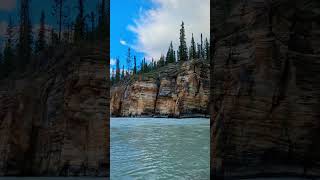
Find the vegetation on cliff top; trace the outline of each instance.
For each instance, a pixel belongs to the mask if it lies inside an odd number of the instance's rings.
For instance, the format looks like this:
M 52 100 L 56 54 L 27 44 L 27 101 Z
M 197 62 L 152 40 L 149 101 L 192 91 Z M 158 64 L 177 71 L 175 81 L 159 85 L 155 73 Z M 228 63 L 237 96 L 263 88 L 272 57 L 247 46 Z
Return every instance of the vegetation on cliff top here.
M 136 56 L 133 56 L 133 69 L 132 66 L 132 56 L 130 47 L 128 49 L 126 61 L 127 65 L 127 70 L 123 64 L 121 68 L 121 66 L 119 58 L 116 59 L 116 68 L 112 69 L 111 76 L 111 80 L 112 86 L 120 82 L 127 81 L 131 79 L 135 79 L 136 77 L 143 78 L 154 77 L 160 70 L 168 67 L 173 68 L 179 67 L 172 64 L 176 64 L 196 59 L 201 59 L 209 62 L 210 52 L 210 46 L 209 42 L 207 38 L 203 41 L 202 33 L 201 36 L 201 42 L 196 43 L 192 33 L 191 43 L 188 49 L 185 36 L 184 22 L 182 22 L 180 30 L 180 35 L 179 40 L 180 44 L 176 52 L 173 47 L 171 40 L 166 56 L 162 55 L 156 62 L 153 57 L 148 63 L 144 57 L 141 61 L 140 65 L 138 67 Z
M 75 20 L 67 20 L 67 5 L 66 0 L 54 0 L 54 4 L 52 8 L 52 14 L 56 18 L 58 27 L 56 31 L 52 24 L 47 24 L 46 19 L 46 13 L 43 11 L 41 12 L 39 29 L 36 35 L 34 35 L 31 21 L 30 0 L 21 0 L 19 14 L 18 35 L 15 34 L 15 24 L 13 24 L 12 17 L 9 17 L 5 43 L 3 52 L 0 51 L 0 80 L 12 76 L 21 76 L 32 69 L 37 62 L 34 62 L 43 54 L 53 54 L 50 52 L 60 47 L 78 46 L 79 45 L 90 44 L 97 41 L 106 42 L 108 37 L 109 31 L 108 25 L 109 21 L 108 3 L 104 0 L 99 3 L 97 13 L 93 12 L 93 11 L 86 14 L 84 10 L 84 0 L 79 0 L 75 2 L 77 15 Z M 47 57 L 43 59 L 50 59 Z

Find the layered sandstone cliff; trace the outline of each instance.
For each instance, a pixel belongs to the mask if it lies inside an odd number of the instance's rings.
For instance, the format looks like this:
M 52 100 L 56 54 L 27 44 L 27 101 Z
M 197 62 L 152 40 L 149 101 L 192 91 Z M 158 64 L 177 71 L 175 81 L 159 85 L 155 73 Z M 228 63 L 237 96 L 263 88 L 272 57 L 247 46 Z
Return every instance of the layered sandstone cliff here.
M 114 116 L 154 116 L 169 117 L 204 116 L 208 115 L 209 83 L 209 64 L 202 60 L 195 60 L 186 62 L 168 65 L 150 73 L 135 76 L 129 80 L 122 81 L 111 88 L 111 99 L 110 103 L 111 114 Z
M 0 95 L 0 175 L 21 176 L 29 175 L 36 176 L 75 176 L 79 175 L 88 176 L 107 176 L 109 171 L 109 133 L 108 118 L 109 114 L 108 93 L 107 69 L 106 60 L 107 55 L 102 48 L 92 47 L 62 47 L 52 53 L 41 56 L 33 68 L 33 72 L 29 72 L 21 78 L 12 78 L 1 81 Z
M 213 8 L 212 30 L 215 43 L 212 44 L 212 67 L 211 86 L 212 100 L 211 155 L 211 175 L 217 179 L 222 176 L 231 177 L 269 175 L 310 175 L 320 176 L 320 146 L 318 141 L 320 137 L 320 43 L 320 3 L 316 0 L 302 0 L 298 1 L 280 0 L 271 1 L 263 0 L 248 1 L 222 0 L 213 0 Z

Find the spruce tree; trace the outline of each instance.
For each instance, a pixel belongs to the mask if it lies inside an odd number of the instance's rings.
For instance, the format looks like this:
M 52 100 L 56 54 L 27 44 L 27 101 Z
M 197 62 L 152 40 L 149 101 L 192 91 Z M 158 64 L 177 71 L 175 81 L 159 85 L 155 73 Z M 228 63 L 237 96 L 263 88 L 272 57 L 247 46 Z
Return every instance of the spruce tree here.
M 53 0 L 54 5 L 52 6 L 53 12 L 52 11 L 53 16 L 55 16 L 56 17 L 59 30 L 58 33 L 58 41 L 60 42 L 61 40 L 62 26 L 65 18 L 67 17 L 65 9 L 66 0 Z
M 205 56 L 206 60 L 208 60 L 210 59 L 210 46 L 207 38 L 206 37 L 205 44 L 205 54 L 206 58 Z
M 40 26 L 38 34 L 38 37 L 36 43 L 35 52 L 38 53 L 42 51 L 46 46 L 45 33 L 46 33 L 45 26 L 45 14 L 43 10 L 41 13 L 40 22 Z
M 196 48 L 194 39 L 193 34 L 192 32 L 191 44 L 190 49 L 190 56 L 189 54 L 190 58 L 191 59 L 195 59 L 196 57 Z
M 130 73 L 131 67 L 131 52 L 130 48 L 128 48 L 127 59 L 126 60 L 127 64 L 127 68 Z
M 115 81 L 116 83 L 120 81 L 120 62 L 119 58 L 116 58 L 116 68 Z
M 167 53 L 166 60 L 166 64 L 175 62 L 174 53 L 172 42 L 171 40 L 171 42 Z
M 13 43 L 13 23 L 11 17 L 9 17 L 9 21 L 8 23 L 6 35 L 7 35 L 7 39 L 5 45 L 4 51 L 3 54 L 2 75 L 3 77 L 7 77 L 14 69 L 14 62 Z
M 134 56 L 134 65 L 133 74 L 135 75 L 137 73 L 136 60 L 136 56 Z
M 78 14 L 76 20 L 74 30 L 75 28 L 74 34 L 74 38 L 75 42 L 76 42 L 83 39 L 84 38 L 85 26 L 84 9 L 84 3 L 83 1 L 85 0 L 78 0 Z
M 201 57 L 199 58 L 203 59 L 204 57 L 203 43 L 203 39 L 202 34 L 201 32 L 201 38 L 200 51 L 200 55 Z
M 179 59 L 180 57 L 179 61 L 187 61 L 188 59 L 188 52 L 186 42 L 185 35 L 184 22 L 182 22 L 180 32 L 180 36 L 179 41 L 180 39 L 179 54 Z
M 18 54 L 20 62 L 19 63 L 19 69 L 21 70 L 25 70 L 26 65 L 28 64 L 31 58 L 32 48 L 32 27 L 30 17 L 29 4 L 30 6 L 30 0 L 21 0 L 20 5 L 20 20 L 19 31 L 18 50 Z
M 125 75 L 124 70 L 124 64 L 122 68 L 121 79 L 124 79 Z

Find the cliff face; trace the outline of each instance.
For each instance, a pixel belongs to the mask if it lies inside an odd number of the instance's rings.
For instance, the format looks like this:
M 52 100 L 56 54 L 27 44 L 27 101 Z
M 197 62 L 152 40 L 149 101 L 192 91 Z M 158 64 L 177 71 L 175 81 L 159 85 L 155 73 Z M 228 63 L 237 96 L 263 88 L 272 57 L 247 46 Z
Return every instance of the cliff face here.
M 212 163 L 211 168 L 212 175 L 219 177 L 224 176 L 229 177 L 250 176 L 259 174 L 269 175 L 273 174 L 320 175 L 320 147 L 318 141 L 320 137 L 320 52 L 320 5 L 318 1 L 306 0 L 297 1 L 281 0 L 272 1 L 258 0 L 253 1 L 213 0 L 213 11 L 212 29 L 215 41 L 211 50 L 214 54 L 211 80 L 213 84 L 211 91 L 212 95 L 211 159 Z
M 25 175 L 34 175 L 54 176 L 67 175 L 71 176 L 78 175 L 107 176 L 109 164 L 109 137 L 108 118 L 109 114 L 108 95 L 107 69 L 106 60 L 107 54 L 100 49 L 94 48 L 63 48 L 53 53 L 48 60 L 41 56 L 36 71 L 20 79 L 10 79 L 1 82 L 0 95 L 0 175 L 12 175 L 16 176 Z
M 200 115 L 204 115 L 208 114 L 209 81 L 209 65 L 201 60 L 196 60 L 194 61 L 189 61 L 182 64 L 170 64 L 154 72 L 138 76 L 135 78 L 119 83 L 111 88 L 111 112 L 113 116 L 160 116 L 179 117 Z

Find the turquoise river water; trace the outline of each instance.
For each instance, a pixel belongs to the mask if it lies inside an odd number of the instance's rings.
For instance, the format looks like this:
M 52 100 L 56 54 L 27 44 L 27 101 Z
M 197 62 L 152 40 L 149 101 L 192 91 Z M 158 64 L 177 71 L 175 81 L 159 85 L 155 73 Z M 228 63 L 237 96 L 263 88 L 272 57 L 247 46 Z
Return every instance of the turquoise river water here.
M 111 118 L 110 132 L 111 136 L 110 142 L 111 162 L 111 180 L 129 180 L 134 179 L 145 180 L 166 180 L 170 179 L 179 180 L 189 179 L 202 180 L 208 180 L 210 176 L 209 168 L 210 166 L 210 131 L 209 119 L 200 118 L 180 119 L 152 118 Z

